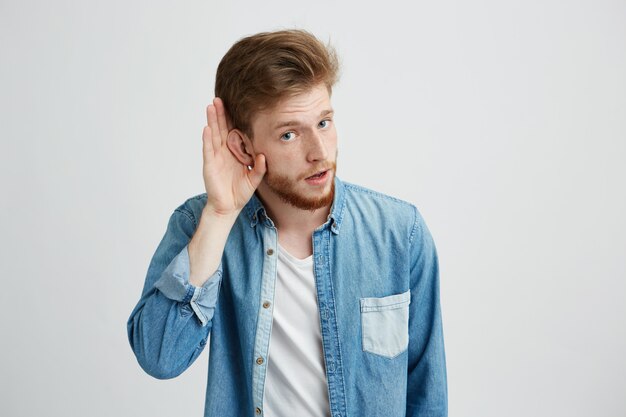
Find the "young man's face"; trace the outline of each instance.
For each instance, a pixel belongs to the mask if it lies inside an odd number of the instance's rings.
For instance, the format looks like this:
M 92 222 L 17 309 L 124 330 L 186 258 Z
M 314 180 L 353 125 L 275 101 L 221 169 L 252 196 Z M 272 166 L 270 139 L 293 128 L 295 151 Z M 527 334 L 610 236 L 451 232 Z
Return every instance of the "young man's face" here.
M 257 113 L 253 119 L 252 126 L 254 137 L 251 143 L 255 153 L 262 153 L 266 156 L 267 172 L 258 189 L 262 197 L 268 193 L 275 195 L 285 202 L 304 210 L 313 210 L 328 206 L 332 203 L 334 192 L 334 178 L 336 167 L 337 145 L 337 136 L 333 120 L 333 112 L 328 91 L 323 83 L 306 92 L 286 99 L 270 110 Z

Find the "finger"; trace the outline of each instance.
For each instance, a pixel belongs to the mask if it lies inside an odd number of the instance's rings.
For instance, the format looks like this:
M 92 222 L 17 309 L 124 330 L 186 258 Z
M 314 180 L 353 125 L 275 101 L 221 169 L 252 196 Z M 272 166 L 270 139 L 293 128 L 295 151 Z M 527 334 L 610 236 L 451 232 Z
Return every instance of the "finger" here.
M 266 173 L 267 169 L 265 157 L 263 154 L 257 154 L 255 158 L 255 163 L 253 169 L 249 173 L 249 177 L 252 184 L 255 189 L 257 188 Z
M 214 106 L 210 104 L 207 107 L 207 126 L 211 129 L 212 146 L 214 150 L 220 149 L 222 143 L 222 139 L 219 134 L 219 130 L 217 122 L 216 110 Z
M 226 108 L 222 99 L 218 97 L 217 96 L 214 100 L 214 105 L 216 99 L 219 100 L 220 106 L 221 104 L 221 109 L 223 109 L 224 117 L 226 121 L 226 128 L 229 133 L 234 127 L 232 123 L 232 119 L 231 119 L 230 115 L 226 109 Z M 220 112 L 219 114 L 218 112 L 218 118 L 219 116 Z
M 205 163 L 213 158 L 213 150 L 212 135 L 210 127 L 205 126 L 203 130 L 202 136 L 203 144 L 203 160 Z
M 217 96 L 213 101 L 216 110 L 217 116 L 217 120 L 219 127 L 220 131 L 220 135 L 223 137 L 228 135 L 229 130 L 226 115 L 226 111 L 222 100 Z

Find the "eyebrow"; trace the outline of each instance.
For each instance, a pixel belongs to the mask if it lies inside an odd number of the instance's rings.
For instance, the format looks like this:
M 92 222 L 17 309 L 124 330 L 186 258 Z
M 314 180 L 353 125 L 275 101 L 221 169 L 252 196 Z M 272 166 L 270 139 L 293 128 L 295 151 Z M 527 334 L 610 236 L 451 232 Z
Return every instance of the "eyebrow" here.
M 273 127 L 273 131 L 283 127 L 290 126 L 294 126 L 299 124 L 299 121 L 293 120 L 288 120 L 290 121 L 280 122 Z M 334 113 L 334 110 L 330 109 L 326 109 L 328 110 L 323 110 L 320 114 L 319 118 L 326 116 L 326 115 Z

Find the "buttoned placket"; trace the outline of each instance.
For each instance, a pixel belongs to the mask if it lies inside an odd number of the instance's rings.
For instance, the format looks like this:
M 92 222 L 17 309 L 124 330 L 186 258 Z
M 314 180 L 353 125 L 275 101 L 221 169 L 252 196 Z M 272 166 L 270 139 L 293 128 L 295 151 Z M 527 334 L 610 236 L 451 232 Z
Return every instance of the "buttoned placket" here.
M 263 414 L 264 385 L 267 372 L 267 362 L 273 319 L 273 309 L 277 271 L 277 244 L 278 240 L 277 231 L 271 220 L 264 215 L 260 215 L 264 221 L 256 221 L 261 219 L 253 218 L 253 227 L 262 227 L 263 263 L 259 308 L 255 340 L 253 363 L 252 382 L 254 412 L 258 417 Z
M 330 239 L 332 234 L 339 233 L 335 224 L 329 213 L 326 223 L 314 231 L 312 238 L 313 249 L 314 269 L 322 338 L 322 342 L 328 387 L 330 408 L 332 417 L 341 417 L 346 416 L 346 408 L 345 388 L 333 289 L 331 280 L 330 259 Z M 264 384 L 267 372 L 267 362 L 273 319 L 273 309 L 277 271 L 277 264 L 278 232 L 273 223 L 266 215 L 255 213 L 253 217 L 251 227 L 261 227 L 263 239 L 263 266 L 260 299 L 255 341 L 253 364 L 252 381 L 254 412 L 258 416 L 263 415 Z
M 332 227 L 327 227 L 328 223 L 315 230 L 313 237 L 314 270 L 319 310 L 323 349 L 328 387 L 330 408 L 332 417 L 339 417 L 346 416 L 346 408 L 345 388 L 341 352 L 336 315 L 334 292 L 332 284 L 330 262 L 330 249 L 331 231 L 336 234 L 337 230 L 333 221 L 329 219 Z

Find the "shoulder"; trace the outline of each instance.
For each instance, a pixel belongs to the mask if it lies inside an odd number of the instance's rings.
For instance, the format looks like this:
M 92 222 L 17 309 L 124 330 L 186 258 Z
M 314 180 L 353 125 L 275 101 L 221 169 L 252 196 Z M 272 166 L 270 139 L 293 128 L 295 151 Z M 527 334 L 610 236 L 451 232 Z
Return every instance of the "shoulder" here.
M 372 200 L 379 204 L 385 205 L 399 209 L 409 209 L 415 206 L 408 202 L 387 194 L 363 186 L 348 182 L 342 181 L 347 198 L 364 201 L 367 200 Z
M 414 204 L 401 199 L 370 188 L 348 182 L 342 181 L 343 190 L 345 202 L 345 210 L 353 219 L 362 220 L 367 223 L 371 224 L 372 222 L 383 224 L 385 228 L 390 228 L 405 232 L 412 233 L 417 220 L 421 217 L 417 208 Z
M 360 206 L 371 209 L 375 209 L 375 212 L 382 214 L 408 215 L 409 217 L 413 217 L 416 209 L 415 205 L 411 203 L 393 196 L 359 185 L 342 181 L 346 201 L 346 205 L 350 205 L 354 208 Z
M 174 209 L 174 215 L 177 214 L 188 218 L 193 224 L 195 228 L 198 224 L 202 211 L 206 205 L 207 197 L 206 193 L 201 193 L 187 198 L 184 202 Z

